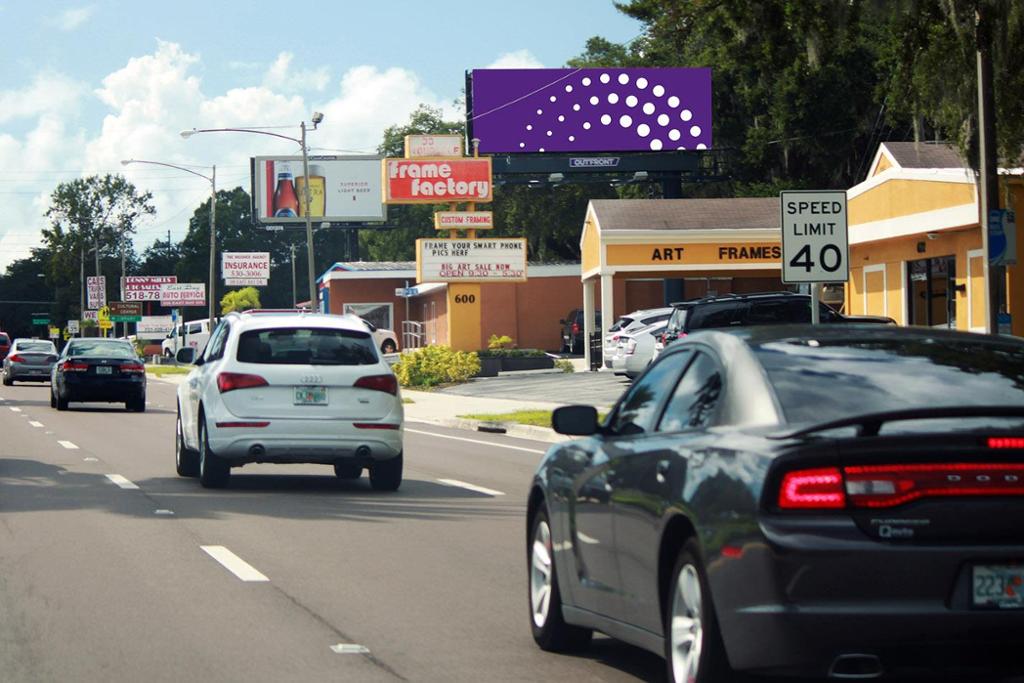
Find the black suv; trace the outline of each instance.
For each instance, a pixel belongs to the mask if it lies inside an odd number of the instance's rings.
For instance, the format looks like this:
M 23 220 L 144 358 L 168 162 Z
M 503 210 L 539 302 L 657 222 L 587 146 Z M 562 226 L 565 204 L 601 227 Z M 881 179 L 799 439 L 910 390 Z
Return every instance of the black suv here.
M 572 309 L 564 319 L 560 320 L 561 330 L 560 335 L 562 342 L 562 351 L 572 354 L 582 354 L 584 349 L 584 309 Z M 595 311 L 595 331 L 601 331 L 601 311 Z
M 788 292 L 769 292 L 750 294 L 730 294 L 677 303 L 665 331 L 663 340 L 666 345 L 677 339 L 702 329 L 763 325 L 792 324 L 805 324 L 811 322 L 811 295 Z M 895 324 L 893 319 L 880 316 L 843 316 L 825 304 L 820 302 L 820 322 L 825 323 L 860 323 Z

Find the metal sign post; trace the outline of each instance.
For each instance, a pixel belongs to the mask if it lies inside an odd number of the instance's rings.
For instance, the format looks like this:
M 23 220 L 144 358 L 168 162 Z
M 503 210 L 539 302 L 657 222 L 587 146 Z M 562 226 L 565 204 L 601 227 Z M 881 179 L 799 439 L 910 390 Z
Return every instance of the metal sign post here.
M 849 279 L 849 254 L 846 191 L 808 190 L 804 191 L 788 191 L 780 193 L 782 240 L 782 280 L 786 283 L 806 283 L 810 284 L 812 305 L 811 324 L 820 324 L 820 286 L 825 283 L 846 283 Z

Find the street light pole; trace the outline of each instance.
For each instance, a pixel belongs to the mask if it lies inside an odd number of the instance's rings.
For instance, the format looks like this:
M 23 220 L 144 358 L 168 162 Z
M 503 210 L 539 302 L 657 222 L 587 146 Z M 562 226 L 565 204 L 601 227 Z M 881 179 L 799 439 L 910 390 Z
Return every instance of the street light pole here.
M 180 133 L 183 138 L 187 139 L 198 133 L 227 132 L 250 133 L 280 138 L 299 144 L 302 154 L 305 183 L 303 198 L 307 244 L 308 280 L 310 303 L 311 308 L 318 304 L 312 231 L 312 223 L 310 214 L 311 198 L 308 165 L 308 149 L 306 143 L 306 136 L 307 128 L 304 120 L 300 125 L 301 137 L 296 138 L 256 128 L 231 128 L 197 129 L 185 130 Z M 312 116 L 312 130 L 316 130 L 323 119 L 323 114 L 315 111 Z
M 208 176 L 185 167 L 158 161 L 129 159 L 120 161 L 122 165 L 139 164 L 147 164 L 167 167 L 185 172 L 207 180 L 211 185 L 210 226 L 210 242 L 208 300 L 209 327 L 212 333 L 214 325 L 215 314 L 216 268 L 216 222 L 215 218 L 216 206 L 216 165 L 211 166 L 211 175 Z

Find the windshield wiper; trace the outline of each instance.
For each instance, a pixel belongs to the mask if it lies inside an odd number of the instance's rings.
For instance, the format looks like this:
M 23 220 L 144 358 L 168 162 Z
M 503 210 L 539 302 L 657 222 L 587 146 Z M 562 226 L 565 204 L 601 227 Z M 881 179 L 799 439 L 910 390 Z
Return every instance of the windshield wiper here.
M 927 419 L 935 419 L 965 417 L 1024 417 L 1024 406 L 1015 406 L 998 405 L 994 406 L 962 406 L 906 409 L 877 412 L 847 417 L 774 434 L 768 438 L 783 439 L 798 437 L 842 427 L 858 426 L 857 436 L 877 436 L 883 424 L 888 422 Z

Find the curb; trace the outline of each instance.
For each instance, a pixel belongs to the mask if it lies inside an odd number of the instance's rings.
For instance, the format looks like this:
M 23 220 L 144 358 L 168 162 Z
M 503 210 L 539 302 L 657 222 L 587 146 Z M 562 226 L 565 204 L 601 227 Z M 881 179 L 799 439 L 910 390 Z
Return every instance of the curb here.
M 560 435 L 548 428 L 504 422 L 483 421 L 464 418 L 409 418 L 409 422 L 419 422 L 468 431 L 497 434 L 551 443 L 561 443 L 572 438 Z

